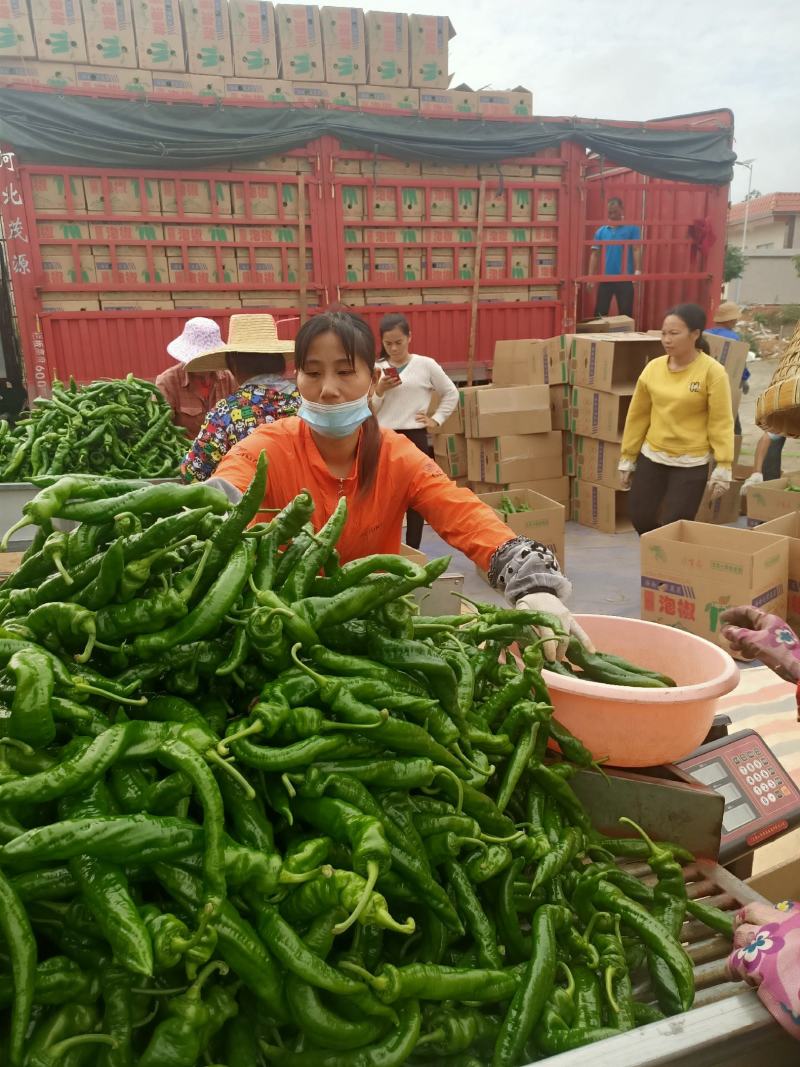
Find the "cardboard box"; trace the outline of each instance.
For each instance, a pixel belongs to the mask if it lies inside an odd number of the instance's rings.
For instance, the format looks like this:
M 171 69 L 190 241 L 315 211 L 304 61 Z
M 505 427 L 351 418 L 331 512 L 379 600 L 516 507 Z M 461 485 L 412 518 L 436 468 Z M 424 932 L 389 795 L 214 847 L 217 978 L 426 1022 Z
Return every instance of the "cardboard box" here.
M 710 333 L 704 333 L 704 337 L 708 344 L 712 356 L 725 368 L 730 384 L 733 411 L 734 415 L 738 412 L 741 396 L 741 378 L 746 365 L 749 346 L 746 342 L 726 338 Z
M 760 522 L 779 517 L 800 509 L 800 471 L 786 473 L 784 477 L 747 487 L 747 519 Z
M 389 111 L 400 111 L 408 113 L 415 113 L 419 111 L 419 89 L 403 88 L 389 85 L 383 86 L 367 85 L 357 87 L 357 106 L 366 110 Z
M 49 212 L 61 214 L 68 213 L 72 216 L 87 215 L 83 182 L 80 177 L 70 177 L 68 187 L 62 175 L 40 174 L 33 172 L 30 177 L 34 207 L 37 214 Z
M 181 0 L 188 69 L 189 73 L 206 76 L 230 77 L 234 74 L 231 32 L 227 0 Z
M 92 236 L 90 225 L 85 222 L 72 221 L 68 222 L 63 221 L 37 220 L 36 229 L 38 240 L 43 243 L 54 240 L 87 240 Z
M 498 386 L 527 385 L 552 385 L 567 382 L 566 358 L 566 340 L 563 335 L 546 340 L 521 339 L 517 340 L 502 340 L 495 343 L 492 371 L 493 383 Z
M 130 0 L 81 0 L 81 4 L 88 57 L 90 63 L 94 66 L 126 67 L 135 68 L 137 64 L 136 44 Z
M 171 280 L 168 271 L 167 255 L 163 247 L 153 250 L 152 268 L 143 246 L 129 246 L 119 245 L 115 247 L 116 266 L 108 248 L 93 246 L 92 251 L 97 283 L 113 286 L 132 284 L 165 283 Z
M 88 59 L 82 18 L 79 4 L 73 0 L 29 0 L 31 17 L 38 58 L 42 61 L 53 61 L 59 63 L 87 63 Z
M 682 520 L 642 535 L 640 542 L 641 558 L 642 618 L 682 628 L 727 647 L 719 632 L 719 618 L 726 608 L 748 603 L 785 618 L 787 605 L 788 539 L 777 535 Z
M 557 430 L 542 433 L 522 434 L 508 434 L 487 438 L 467 438 L 467 476 L 471 482 L 508 483 L 550 478 L 560 478 L 562 474 L 562 434 Z
M 324 63 L 319 8 L 314 5 L 276 4 L 275 17 L 281 67 L 281 77 L 293 81 L 324 81 Z
M 61 293 L 57 292 L 43 292 L 41 298 L 41 309 L 42 313 L 93 311 L 100 310 L 100 303 L 96 293 L 83 294 L 78 292 Z
M 323 6 L 320 15 L 325 66 L 325 80 L 330 83 L 340 83 L 363 84 L 367 79 L 366 30 L 363 10 L 358 8 Z
M 580 435 L 615 442 L 622 440 L 626 416 L 631 400 L 631 396 L 618 393 L 607 393 L 576 386 L 572 388 L 570 426 L 571 432 Z
M 225 249 L 221 254 L 221 272 L 218 266 L 213 248 L 188 248 L 185 253 L 179 249 L 167 249 L 168 280 L 175 285 L 188 284 L 193 285 L 202 284 L 235 283 L 238 279 L 236 260 L 231 249 Z
M 438 89 L 426 88 L 420 90 L 420 113 L 424 115 L 437 115 L 450 116 L 455 115 L 478 116 L 478 94 L 470 90 Z
M 200 291 L 196 290 L 187 292 L 173 291 L 172 296 L 176 309 L 238 308 L 242 306 L 242 302 L 237 292 Z M 278 306 L 270 302 L 269 307 Z M 267 298 L 269 294 L 263 294 Z
M 226 101 L 234 103 L 252 102 L 290 104 L 293 100 L 291 83 L 273 79 L 261 79 L 236 76 L 224 79 L 223 95 Z
M 469 481 L 469 486 L 476 495 L 502 491 L 506 493 L 522 490 L 531 490 L 564 505 L 568 508 L 570 503 L 570 480 L 566 475 L 556 478 L 549 478 L 501 483 Z
M 570 422 L 570 404 L 571 388 L 568 384 L 550 385 L 551 420 L 554 429 L 569 430 Z
M 626 333 L 635 332 L 635 323 L 633 319 L 627 316 L 620 315 L 601 317 L 582 321 L 577 324 L 577 333 Z M 661 335 L 661 331 L 652 331 L 653 334 Z
M 779 863 L 747 879 L 746 883 L 749 888 L 762 895 L 770 901 L 776 903 L 786 900 L 797 900 L 800 895 L 800 858 L 792 858 Z
M 66 246 L 53 246 L 41 245 L 40 252 L 43 278 L 48 285 L 70 285 L 91 284 L 96 281 L 95 267 L 92 255 L 87 246 L 79 246 L 76 251 L 76 256 L 73 256 L 73 250 Z
M 713 500 L 708 487 L 707 487 L 695 517 L 695 521 L 723 525 L 736 523 L 740 517 L 741 509 L 741 491 L 744 479 L 736 477 L 734 469 L 734 477 L 724 495 Z
M 788 540 L 788 613 L 786 617 L 790 625 L 796 630 L 800 625 L 800 512 L 793 512 L 770 520 L 758 527 L 758 532 L 785 536 Z
M 410 60 L 409 19 L 406 13 L 376 12 L 366 12 L 367 55 L 368 61 L 368 80 L 372 85 L 405 87 L 410 85 Z
M 471 293 L 471 288 L 467 286 L 456 288 L 440 288 L 431 286 L 423 290 L 422 302 L 425 304 L 469 304 Z
M 357 164 L 355 172 L 371 178 L 400 177 L 405 178 L 409 177 L 418 178 L 421 173 L 420 163 L 393 159 L 370 159 L 349 161 Z M 345 160 L 338 160 L 337 165 L 337 171 Z
M 152 74 L 148 71 L 135 69 L 123 68 L 84 66 L 75 66 L 76 87 L 88 91 L 106 90 L 142 96 L 153 92 L 153 85 Z
M 464 423 L 463 408 L 460 401 L 459 404 L 453 412 L 437 430 L 432 431 L 432 435 L 435 451 L 437 438 L 441 435 L 462 435 L 464 432 Z
M 496 510 L 499 516 L 515 534 L 533 539 L 545 545 L 553 551 L 563 570 L 565 562 L 564 540 L 566 512 L 564 506 L 530 490 L 520 490 L 508 493 L 498 492 L 481 495 L 480 499 Z M 506 514 L 498 509 L 506 496 L 516 508 L 529 508 L 513 514 Z
M 0 54 L 0 86 L 47 88 L 52 89 L 75 88 L 75 67 L 70 64 L 44 63 Z
M 467 440 L 462 434 L 440 434 L 433 435 L 434 457 L 439 466 L 452 478 L 462 478 L 467 476 Z
M 279 72 L 279 64 L 274 9 L 272 0 L 229 0 L 228 8 L 230 20 L 234 77 L 277 79 Z
M 663 354 L 663 345 L 648 335 L 625 334 L 621 335 L 579 335 L 573 339 L 572 356 L 574 363 L 574 384 L 606 391 L 632 395 L 638 378 L 650 359 Z
M 423 302 L 422 292 L 418 289 L 402 289 L 398 290 L 386 289 L 364 290 L 365 304 L 369 306 L 384 306 L 401 309 L 404 304 L 419 305 Z
M 139 292 L 129 293 L 125 292 L 115 293 L 100 292 L 100 306 L 102 310 L 113 311 L 123 311 L 140 310 L 153 311 L 174 309 L 175 305 L 169 293 L 143 293 Z
M 143 215 L 161 215 L 161 202 L 158 184 L 146 178 L 142 183 L 138 178 L 108 176 L 105 180 L 105 187 L 103 178 L 86 176 L 83 180 L 85 201 L 88 214 Z M 105 189 L 108 190 L 109 204 L 105 200 Z
M 574 479 L 572 487 L 572 496 L 571 519 L 583 525 L 606 533 L 615 534 L 629 531 L 633 528 L 627 513 L 627 493 L 610 487 Z
M 621 445 L 610 442 L 577 435 L 574 440 L 568 464 L 568 473 L 583 481 L 602 485 L 614 489 L 619 489 L 619 480 L 618 465 L 621 453 Z
M 133 17 L 137 47 L 137 66 L 151 71 L 182 72 L 187 70 L 180 11 L 178 0 L 132 0 Z
M 37 54 L 30 22 L 26 0 L 0 0 L 0 28 L 2 32 L 0 36 L 0 60 L 14 57 L 21 58 L 35 58 Z
M 515 119 L 531 117 L 533 110 L 532 92 L 521 87 L 507 91 L 483 90 L 478 93 L 478 111 L 481 116 L 489 118 L 508 118 Z
M 523 386 L 510 388 L 491 387 L 486 389 L 470 390 L 465 391 L 465 430 L 467 437 L 493 437 L 498 435 L 534 434 L 549 431 L 551 427 L 548 387 L 544 386 Z
M 177 214 L 180 207 L 183 214 L 212 216 L 212 194 L 215 200 L 218 214 L 226 219 L 232 215 L 232 204 L 230 183 L 222 181 L 211 181 L 207 179 L 181 178 L 179 189 L 174 179 L 162 179 L 158 182 L 162 214 L 167 215 Z M 182 201 L 178 204 L 179 193 Z
M 357 104 L 357 91 L 356 86 L 352 85 L 325 83 L 293 82 L 291 103 L 301 106 L 318 106 L 355 108 Z
M 411 85 L 419 87 L 446 89 L 450 83 L 449 62 L 449 40 L 456 34 L 448 16 L 419 15 L 411 14 L 409 22 Z

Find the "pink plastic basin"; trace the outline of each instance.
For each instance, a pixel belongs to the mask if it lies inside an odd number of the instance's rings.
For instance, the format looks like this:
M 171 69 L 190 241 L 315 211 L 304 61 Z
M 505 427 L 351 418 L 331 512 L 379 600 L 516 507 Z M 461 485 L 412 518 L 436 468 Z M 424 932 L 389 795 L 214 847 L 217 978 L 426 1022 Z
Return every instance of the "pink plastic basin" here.
M 563 677 L 547 670 L 542 672 L 558 719 L 586 744 L 597 760 L 606 757 L 609 764 L 621 767 L 648 767 L 676 761 L 686 756 L 701 744 L 712 724 L 717 700 L 737 687 L 739 676 L 738 668 L 728 653 L 705 639 L 671 627 L 635 619 L 595 615 L 577 615 L 577 619 L 600 651 L 620 655 L 632 663 L 669 675 L 678 683 L 675 688 L 655 689 L 631 688 Z

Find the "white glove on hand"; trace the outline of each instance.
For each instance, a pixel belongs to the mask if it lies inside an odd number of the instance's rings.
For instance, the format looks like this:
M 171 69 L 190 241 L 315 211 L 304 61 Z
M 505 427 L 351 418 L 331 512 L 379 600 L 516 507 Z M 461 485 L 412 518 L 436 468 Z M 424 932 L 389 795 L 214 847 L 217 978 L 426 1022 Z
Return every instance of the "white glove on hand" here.
M 633 472 L 629 470 L 620 470 L 618 472 L 620 489 L 628 491 L 631 486 L 632 476 Z
M 238 504 L 242 498 L 242 493 L 239 489 L 222 477 L 212 476 L 204 484 L 211 486 L 223 492 L 232 504 Z
M 515 604 L 517 610 L 539 611 L 546 612 L 557 617 L 568 635 L 577 638 L 588 651 L 593 653 L 595 649 L 591 640 L 562 601 L 552 593 L 539 592 L 522 596 Z M 535 628 L 541 638 L 552 638 L 543 647 L 545 660 L 565 659 L 568 637 L 557 637 L 551 629 L 544 627 Z
M 721 498 L 730 488 L 730 482 L 725 482 L 718 480 L 713 480 L 708 483 L 711 501 Z
M 746 496 L 747 489 L 752 486 L 758 485 L 763 483 L 763 474 L 759 472 L 753 472 L 744 482 L 741 489 L 741 494 Z

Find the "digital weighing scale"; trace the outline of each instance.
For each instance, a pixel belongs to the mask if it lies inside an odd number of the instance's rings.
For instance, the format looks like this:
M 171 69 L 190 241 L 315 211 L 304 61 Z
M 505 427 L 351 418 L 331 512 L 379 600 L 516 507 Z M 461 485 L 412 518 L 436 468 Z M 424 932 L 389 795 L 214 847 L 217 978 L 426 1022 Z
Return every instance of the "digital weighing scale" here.
M 702 784 L 722 795 L 725 800 L 719 856 L 719 863 L 727 864 L 752 851 L 760 845 L 800 824 L 800 791 L 761 737 L 754 730 L 746 729 L 703 745 L 690 756 L 675 765 Z

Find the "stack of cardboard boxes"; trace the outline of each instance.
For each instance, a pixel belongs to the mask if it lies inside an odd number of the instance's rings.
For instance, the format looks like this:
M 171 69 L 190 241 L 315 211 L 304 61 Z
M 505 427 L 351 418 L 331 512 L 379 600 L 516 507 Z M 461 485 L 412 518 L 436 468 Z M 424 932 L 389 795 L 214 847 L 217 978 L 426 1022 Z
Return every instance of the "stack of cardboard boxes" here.
M 478 115 L 488 118 L 528 118 L 532 113 L 532 94 L 523 88 L 507 92 L 449 89 L 449 42 L 455 32 L 448 17 L 365 11 L 357 8 L 272 3 L 267 0 L 81 0 L 0 0 L 0 84 L 20 88 L 85 89 L 89 94 L 118 93 L 159 98 L 215 97 L 234 103 L 342 107 L 453 116 Z
M 625 421 L 637 380 L 648 360 L 664 353 L 660 341 L 648 335 L 630 332 L 621 334 L 582 334 L 572 337 L 570 349 L 570 379 L 573 384 L 570 402 L 570 429 L 573 435 L 569 465 L 570 474 L 574 476 L 572 487 L 572 519 L 582 524 L 607 533 L 615 533 L 631 528 L 627 517 L 626 494 L 620 490 L 617 470 Z

